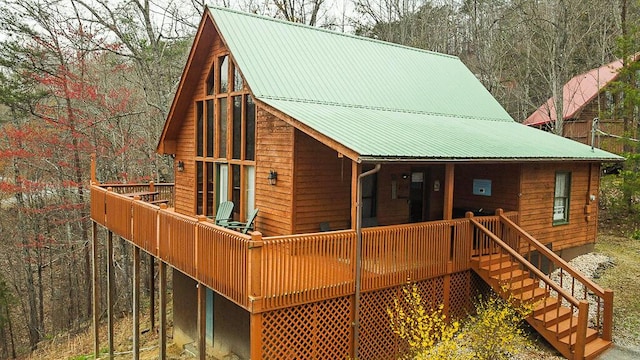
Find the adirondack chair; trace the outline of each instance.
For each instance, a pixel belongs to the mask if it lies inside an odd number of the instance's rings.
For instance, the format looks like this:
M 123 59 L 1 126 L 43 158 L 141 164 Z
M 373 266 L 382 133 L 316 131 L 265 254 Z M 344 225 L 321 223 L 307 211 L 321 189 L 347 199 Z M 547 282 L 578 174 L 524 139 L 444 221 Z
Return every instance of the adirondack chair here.
M 255 218 L 257 217 L 258 209 L 254 209 L 249 215 L 246 222 L 232 221 L 228 221 L 224 226 L 231 229 L 238 231 L 246 235 L 249 230 L 253 230 Z
M 231 220 L 232 212 L 235 204 L 231 201 L 225 201 L 220 203 L 216 212 L 215 224 L 221 226 L 225 226 Z

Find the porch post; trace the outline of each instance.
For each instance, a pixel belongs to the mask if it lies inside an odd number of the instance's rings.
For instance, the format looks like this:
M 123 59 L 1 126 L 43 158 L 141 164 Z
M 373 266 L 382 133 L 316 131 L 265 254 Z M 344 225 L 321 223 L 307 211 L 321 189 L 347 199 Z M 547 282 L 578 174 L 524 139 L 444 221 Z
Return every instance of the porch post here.
M 114 345 L 113 312 L 113 243 L 113 232 L 109 230 L 107 238 L 107 302 L 108 324 L 108 358 L 113 360 L 114 352 Z
M 97 252 L 98 250 L 97 223 L 92 220 L 92 269 L 93 273 L 92 280 L 93 302 L 92 306 L 93 314 L 94 349 L 94 358 L 97 359 L 100 351 L 99 344 L 99 310 L 98 285 L 99 278 L 98 269 L 98 256 Z
M 445 174 L 444 195 L 443 220 L 449 220 L 453 218 L 453 209 L 454 187 L 454 163 L 447 163 L 445 166 Z
M 357 212 L 358 200 L 357 196 L 358 178 L 361 169 L 361 165 L 354 161 L 352 161 L 352 165 L 351 188 L 351 229 L 356 229 L 357 221 Z

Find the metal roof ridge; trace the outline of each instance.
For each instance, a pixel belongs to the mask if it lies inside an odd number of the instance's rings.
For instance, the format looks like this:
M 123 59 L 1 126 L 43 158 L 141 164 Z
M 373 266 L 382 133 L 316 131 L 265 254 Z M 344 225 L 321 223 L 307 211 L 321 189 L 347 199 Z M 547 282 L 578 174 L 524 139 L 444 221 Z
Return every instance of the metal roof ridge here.
M 333 30 L 326 29 L 295 22 L 270 17 L 253 13 L 249 13 L 224 7 L 207 5 L 208 8 L 233 13 L 240 15 L 247 16 L 263 20 L 275 22 L 284 25 L 299 27 L 304 29 L 313 30 L 326 33 L 333 35 L 342 36 L 358 40 L 386 45 L 422 53 L 460 60 L 458 56 L 438 52 L 424 49 L 417 48 L 399 44 L 352 34 L 344 33 Z
M 285 101 L 303 103 L 341 107 L 348 108 L 356 108 L 372 110 L 377 110 L 389 112 L 430 115 L 454 118 L 460 118 L 474 120 L 482 120 L 498 122 L 509 122 L 518 123 L 512 119 L 487 117 L 463 115 L 461 114 L 453 114 L 425 111 L 395 108 L 382 107 L 358 104 L 350 104 L 334 102 L 296 98 L 291 98 L 275 96 L 253 94 L 257 99 L 264 100 L 264 99 L 271 100 Z

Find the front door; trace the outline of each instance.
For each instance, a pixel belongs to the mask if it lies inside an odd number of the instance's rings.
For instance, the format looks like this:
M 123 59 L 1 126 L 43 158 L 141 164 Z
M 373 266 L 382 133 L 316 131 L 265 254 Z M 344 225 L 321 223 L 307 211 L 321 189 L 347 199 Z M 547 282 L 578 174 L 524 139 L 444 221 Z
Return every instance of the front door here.
M 412 171 L 410 178 L 409 207 L 410 211 L 409 218 L 409 222 L 420 222 L 429 220 L 428 207 L 428 186 L 427 188 L 428 180 L 428 172 L 424 170 L 420 170 L 418 171 Z

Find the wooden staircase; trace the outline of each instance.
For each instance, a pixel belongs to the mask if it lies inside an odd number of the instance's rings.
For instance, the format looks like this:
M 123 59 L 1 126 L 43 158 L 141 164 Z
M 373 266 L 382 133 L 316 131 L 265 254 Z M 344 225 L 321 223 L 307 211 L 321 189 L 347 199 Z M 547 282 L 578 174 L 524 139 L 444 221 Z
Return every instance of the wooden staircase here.
M 474 227 L 474 255 L 471 260 L 472 269 L 500 296 L 510 301 L 516 306 L 524 304 L 533 306 L 533 313 L 525 320 L 566 358 L 578 360 L 595 358 L 611 346 L 612 316 L 613 293 L 609 290 L 603 290 L 597 285 L 574 270 L 564 261 L 504 216 L 499 211 L 500 223 L 483 224 L 482 218 L 469 217 Z M 542 254 L 556 268 L 560 269 L 560 280 L 558 284 L 531 263 L 531 255 L 535 250 L 537 260 Z M 594 311 L 590 313 L 587 299 L 589 295 L 596 299 Z

